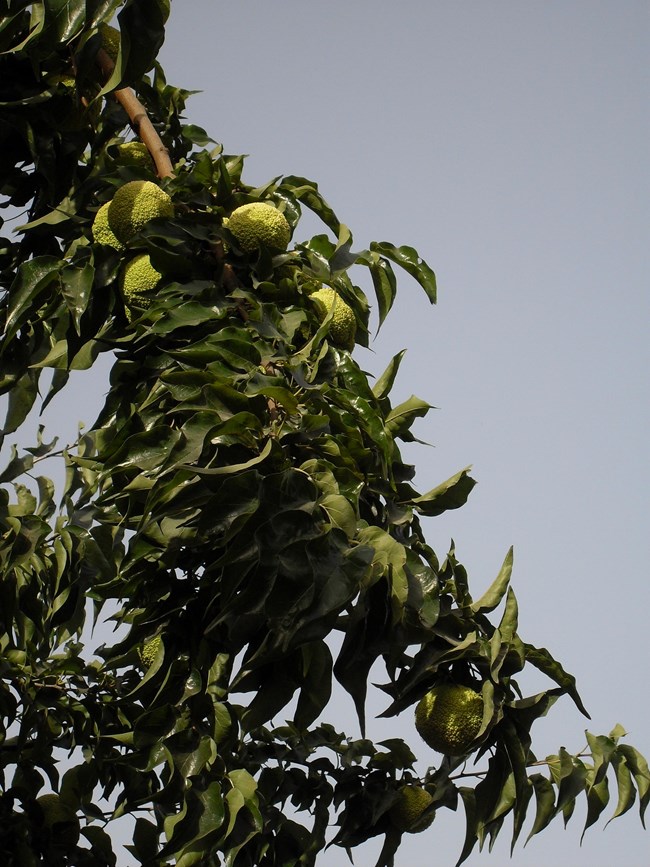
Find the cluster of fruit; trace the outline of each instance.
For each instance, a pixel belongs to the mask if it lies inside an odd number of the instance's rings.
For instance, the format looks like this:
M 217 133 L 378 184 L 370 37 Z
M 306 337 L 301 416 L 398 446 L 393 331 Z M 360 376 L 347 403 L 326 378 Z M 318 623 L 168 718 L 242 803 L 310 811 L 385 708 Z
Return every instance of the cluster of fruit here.
M 170 196 L 156 183 L 146 180 L 134 180 L 126 183 L 116 191 L 112 199 L 101 206 L 95 216 L 92 227 L 93 240 L 97 243 L 110 246 L 119 251 L 153 219 L 174 217 L 174 207 Z M 222 223 L 243 252 L 251 253 L 263 246 L 272 253 L 286 252 L 291 236 L 291 229 L 283 213 L 273 204 L 266 202 L 253 202 L 237 207 Z M 153 292 L 163 276 L 153 265 L 149 254 L 139 253 L 126 261 L 120 272 L 119 283 L 128 316 L 131 320 L 134 310 L 145 309 L 149 306 Z M 332 287 L 321 286 L 309 296 L 322 323 L 329 316 L 327 332 L 333 344 L 349 350 L 354 347 L 356 324 L 353 310 Z M 142 143 L 133 142 L 121 146 L 120 157 L 134 164 L 151 161 Z
M 425 694 L 416 706 L 415 715 L 416 729 L 428 746 L 445 755 L 452 756 L 464 756 L 471 750 L 482 726 L 484 703 L 481 695 L 472 688 L 446 682 L 435 687 Z M 435 795 L 425 787 L 412 783 L 400 787 L 395 801 L 389 811 L 389 817 L 394 827 L 401 832 L 418 833 L 430 827 L 436 813 L 432 807 Z

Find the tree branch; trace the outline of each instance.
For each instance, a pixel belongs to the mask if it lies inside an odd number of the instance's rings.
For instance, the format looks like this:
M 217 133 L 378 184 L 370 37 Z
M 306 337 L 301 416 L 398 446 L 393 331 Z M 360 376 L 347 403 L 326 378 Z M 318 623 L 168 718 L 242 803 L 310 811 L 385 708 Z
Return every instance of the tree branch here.
M 128 115 L 132 128 L 150 152 L 156 168 L 158 176 L 161 178 L 173 176 L 173 170 L 168 151 L 150 120 L 144 107 L 131 88 L 125 88 L 114 91 L 113 95 L 122 106 Z M 107 81 L 112 75 L 115 65 L 112 59 L 104 49 L 100 48 L 97 54 L 97 63 Z

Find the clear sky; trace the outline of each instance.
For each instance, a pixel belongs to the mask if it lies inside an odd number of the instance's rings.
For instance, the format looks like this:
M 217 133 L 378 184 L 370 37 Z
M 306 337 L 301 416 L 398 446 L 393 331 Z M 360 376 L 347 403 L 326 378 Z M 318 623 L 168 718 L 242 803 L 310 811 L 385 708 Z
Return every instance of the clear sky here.
M 605 734 L 619 721 L 630 731 L 630 742 L 650 757 L 647 631 L 650 602 L 648 325 L 649 91 L 650 8 L 645 0 L 400 0 L 379 0 L 174 1 L 161 61 L 170 84 L 204 92 L 189 99 L 187 117 L 224 144 L 226 152 L 250 154 L 244 179 L 254 185 L 286 173 L 312 177 L 361 247 L 374 239 L 415 246 L 438 274 L 439 304 L 432 308 L 415 282 L 404 275 L 396 304 L 370 351 L 355 350 L 363 369 L 379 375 L 393 354 L 408 347 L 395 393 L 405 399 L 413 392 L 438 407 L 414 431 L 434 447 L 411 446 L 405 453 L 418 467 L 416 482 L 424 491 L 471 463 L 478 483 L 465 508 L 425 523 L 428 539 L 442 557 L 452 537 L 477 597 L 494 577 L 510 544 L 515 546 L 514 588 L 520 604 L 520 633 L 525 640 L 548 647 L 575 676 L 593 720 L 587 722 L 564 698 L 538 726 L 537 753 L 541 757 L 563 746 L 575 753 L 584 745 L 584 729 Z M 650 861 L 650 835 L 642 831 L 635 808 L 604 831 L 602 820 L 579 847 L 583 808 L 564 831 L 559 821 L 513 855 L 512 867 L 645 867 Z M 442 811 L 430 831 L 407 838 L 398 865 L 453 865 L 462 845 L 465 818 Z M 94 372 L 74 396 L 60 399 L 48 417 L 49 431 L 75 413 L 91 423 L 104 385 Z M 410 716 L 396 721 L 369 724 L 369 737 L 402 734 L 418 745 Z M 508 824 L 492 854 L 475 854 L 465 863 L 487 867 L 508 863 Z M 332 721 L 358 733 L 350 701 L 338 699 Z M 359 850 L 355 864 L 372 867 L 379 847 L 372 843 Z M 329 849 L 322 867 L 344 867 L 346 854 Z M 307 218 L 297 240 L 324 230 Z M 436 759 L 421 743 L 423 766 Z M 379 713 L 382 699 L 373 695 L 371 708 Z M 535 692 L 538 680 L 522 681 Z

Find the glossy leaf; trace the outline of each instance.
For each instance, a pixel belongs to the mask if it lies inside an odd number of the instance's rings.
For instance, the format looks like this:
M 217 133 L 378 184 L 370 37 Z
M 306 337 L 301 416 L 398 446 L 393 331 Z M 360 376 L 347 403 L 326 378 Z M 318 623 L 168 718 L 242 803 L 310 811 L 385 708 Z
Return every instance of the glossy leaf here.
M 470 468 L 468 467 L 426 493 L 413 498 L 411 502 L 420 513 L 427 516 L 435 516 L 441 514 L 445 511 L 458 508 L 465 504 L 470 493 L 476 483 L 468 474 Z
M 371 251 L 379 253 L 399 265 L 418 281 L 425 291 L 431 303 L 436 303 L 437 297 L 437 290 L 435 274 L 427 264 L 418 254 L 414 248 L 406 246 L 397 247 L 387 242 L 373 242 L 370 246 Z

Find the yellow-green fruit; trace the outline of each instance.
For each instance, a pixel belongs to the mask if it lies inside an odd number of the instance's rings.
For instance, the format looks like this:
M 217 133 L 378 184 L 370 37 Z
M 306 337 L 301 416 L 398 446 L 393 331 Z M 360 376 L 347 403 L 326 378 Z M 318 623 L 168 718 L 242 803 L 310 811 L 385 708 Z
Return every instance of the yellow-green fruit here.
M 102 43 L 102 47 L 115 63 L 117 59 L 121 39 L 119 30 L 105 23 L 101 23 L 98 28 Z
M 111 228 L 120 241 L 126 242 L 144 227 L 150 220 L 161 217 L 166 218 L 173 216 L 174 210 L 171 199 L 167 193 L 154 183 L 150 181 L 136 180 L 127 183 L 117 190 L 110 204 L 108 212 L 108 219 Z
M 47 76 L 46 79 L 48 85 L 53 86 L 60 85 L 67 90 L 72 90 L 76 89 L 76 79 L 72 75 L 57 75 Z
M 431 825 L 435 816 L 433 812 L 422 819 L 422 815 L 433 801 L 433 796 L 422 787 L 410 784 L 402 787 L 399 791 L 399 797 L 389 810 L 389 816 L 392 823 L 399 831 L 411 833 L 419 833 Z
M 57 847 L 66 848 L 74 846 L 79 838 L 80 824 L 75 812 L 71 807 L 64 803 L 57 794 L 45 794 L 35 800 L 42 812 L 42 824 L 49 831 L 52 844 Z
M 144 667 L 150 668 L 154 661 L 161 643 L 161 636 L 158 635 L 146 642 L 144 644 L 138 651 L 141 660 Z
M 163 275 L 152 266 L 149 254 L 139 254 L 124 265 L 120 274 L 119 284 L 127 309 L 133 307 L 145 309 L 150 306 L 151 300 L 145 293 L 151 292 L 157 285 Z
M 268 203 L 260 202 L 255 202 L 241 206 L 233 211 L 227 222 L 227 227 L 237 240 L 242 249 L 249 252 L 254 251 L 261 244 L 273 251 L 283 251 L 287 248 L 291 235 L 291 230 L 289 224 L 283 214 L 274 206 Z
M 95 216 L 92 226 L 92 233 L 93 239 L 96 243 L 110 246 L 118 250 L 124 249 L 124 245 L 118 240 L 110 226 L 108 220 L 109 201 L 100 207 Z
M 136 141 L 126 142 L 117 146 L 118 161 L 126 165 L 130 165 L 142 167 L 152 171 L 154 170 L 154 164 L 148 149 L 144 143 Z
M 483 700 L 481 695 L 472 689 L 461 685 L 444 684 L 435 687 L 422 698 L 416 707 L 415 714 L 415 723 L 417 731 L 426 743 L 435 750 L 446 755 L 459 756 L 466 753 L 480 730 L 483 716 Z
M 329 334 L 333 343 L 344 348 L 351 350 L 354 345 L 356 330 L 356 322 L 353 310 L 339 295 L 335 290 L 329 287 L 323 287 L 310 295 L 310 299 L 315 303 L 319 317 L 322 322 L 334 307 L 333 315 L 329 325 Z

